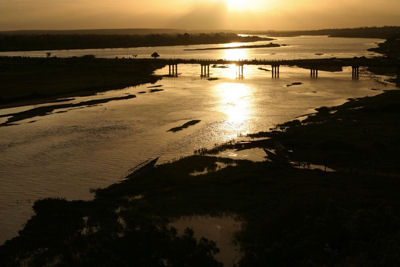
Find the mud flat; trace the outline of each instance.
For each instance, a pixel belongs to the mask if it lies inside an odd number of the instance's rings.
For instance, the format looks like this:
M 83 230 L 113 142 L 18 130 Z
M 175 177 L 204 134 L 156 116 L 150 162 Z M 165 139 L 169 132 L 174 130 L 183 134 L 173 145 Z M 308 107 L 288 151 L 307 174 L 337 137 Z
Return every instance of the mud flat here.
M 150 60 L 142 60 L 139 62 L 127 59 L 98 59 L 92 56 L 84 56 L 77 58 L 36 58 L 14 57 L 0 57 L 0 79 L 2 83 L 0 91 L 0 107 L 7 107 L 28 104 L 35 104 L 53 101 L 58 98 L 65 97 L 89 95 L 99 92 L 114 89 L 121 89 L 130 86 L 134 86 L 146 83 L 154 83 L 162 78 L 153 75 L 154 70 L 164 67 L 164 63 Z

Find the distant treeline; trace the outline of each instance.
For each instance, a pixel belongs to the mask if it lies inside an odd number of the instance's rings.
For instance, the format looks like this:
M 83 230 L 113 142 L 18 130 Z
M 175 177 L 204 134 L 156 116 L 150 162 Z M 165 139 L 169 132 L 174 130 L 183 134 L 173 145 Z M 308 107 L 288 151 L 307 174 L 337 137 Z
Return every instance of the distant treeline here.
M 0 34 L 0 51 L 21 51 L 44 50 L 79 49 L 112 48 L 125 48 L 132 47 L 155 46 L 189 45 L 198 44 L 211 44 L 237 42 L 251 42 L 267 39 L 254 36 L 241 37 L 234 33 L 192 34 L 185 33 L 183 34 L 160 34 L 138 35 L 123 35 L 119 34 L 111 35 L 89 34 L 34 34 L 30 35 L 24 34 Z
M 335 29 L 309 30 L 310 31 L 276 31 L 256 32 L 253 33 L 262 33 L 267 34 L 271 36 L 282 37 L 287 37 L 305 35 L 327 35 L 333 37 L 338 37 L 373 38 L 377 38 L 386 39 L 391 38 L 395 36 L 400 36 L 400 27 L 396 26 L 387 26 L 383 27 L 367 27 L 357 28 Z
M 0 31 L 0 35 L 4 34 L 13 35 L 44 35 L 46 34 L 61 35 L 90 34 L 93 35 L 137 35 L 160 34 L 183 34 L 187 31 L 180 29 L 156 28 L 127 28 L 123 29 L 86 29 L 64 30 L 24 30 L 4 31 Z M 188 33 L 194 33 L 192 30 Z M 205 33 L 204 31 L 196 33 Z

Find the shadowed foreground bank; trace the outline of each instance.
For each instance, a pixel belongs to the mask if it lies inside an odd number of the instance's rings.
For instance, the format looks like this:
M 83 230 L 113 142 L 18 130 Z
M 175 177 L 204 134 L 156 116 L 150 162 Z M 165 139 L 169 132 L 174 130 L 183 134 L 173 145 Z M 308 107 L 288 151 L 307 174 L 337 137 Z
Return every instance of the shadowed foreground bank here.
M 153 75 L 154 70 L 164 67 L 164 63 L 155 61 L 150 59 L 137 62 L 133 60 L 121 59 L 99 59 L 92 56 L 82 56 L 84 57 L 62 58 L 35 58 L 13 57 L 0 57 L 0 105 L 15 105 L 36 102 L 44 102 L 47 100 L 55 100 L 53 98 L 83 95 L 88 95 L 107 90 L 125 88 L 129 86 L 134 86 L 146 83 L 153 83 L 162 78 Z
M 213 257 L 218 250 L 213 243 L 204 239 L 195 242 L 189 229 L 184 236 L 177 236 L 175 230 L 169 228 L 168 223 L 181 216 L 200 215 L 217 216 L 227 214 L 238 216 L 245 224 L 236 237 L 244 254 L 239 266 L 398 266 L 400 262 L 400 182 L 399 161 L 400 145 L 399 133 L 400 108 L 400 91 L 390 91 L 377 96 L 351 100 L 342 106 L 330 108 L 322 108 L 302 122 L 294 121 L 281 125 L 271 132 L 252 135 L 247 142 L 232 142 L 208 151 L 202 149 L 202 155 L 192 156 L 170 163 L 143 169 L 122 182 L 96 191 L 96 198 L 92 201 L 69 201 L 58 199 L 48 199 L 37 201 L 34 206 L 35 213 L 18 236 L 0 248 L 1 266 L 12 266 L 27 262 L 31 266 L 55 265 L 60 266 L 100 265 L 107 266 L 219 266 Z M 256 147 L 262 148 L 269 152 L 265 162 L 254 162 L 221 158 L 210 155 L 226 149 L 246 149 Z M 322 165 L 322 170 L 307 169 L 311 165 Z M 195 177 L 190 174 L 206 170 L 209 172 Z M 324 166 L 337 170 L 333 172 L 323 172 Z M 218 170 L 222 162 L 229 167 Z

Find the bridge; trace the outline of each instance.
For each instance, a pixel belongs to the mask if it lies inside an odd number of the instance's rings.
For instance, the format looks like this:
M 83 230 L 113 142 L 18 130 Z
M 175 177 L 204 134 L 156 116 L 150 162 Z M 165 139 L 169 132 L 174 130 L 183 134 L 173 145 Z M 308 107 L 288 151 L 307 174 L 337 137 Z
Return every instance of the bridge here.
M 271 66 L 271 78 L 279 78 L 280 74 L 280 66 L 294 66 L 310 70 L 310 77 L 315 79 L 318 78 L 319 71 L 324 71 L 337 72 L 342 71 L 343 67 L 352 67 L 352 79 L 359 79 L 360 67 L 369 67 L 374 66 L 376 67 L 387 66 L 388 62 L 387 60 L 380 58 L 367 58 L 363 57 L 361 58 L 339 58 L 317 59 L 282 60 L 235 60 L 213 59 L 154 59 L 154 61 L 168 65 L 169 72 L 167 76 L 174 77 L 178 77 L 178 64 L 196 64 L 200 66 L 200 77 L 210 77 L 210 66 L 227 65 L 235 65 L 237 69 L 236 74 L 238 78 L 243 78 L 244 74 L 244 65 L 256 65 Z M 398 66 L 399 62 L 392 62 L 391 64 Z

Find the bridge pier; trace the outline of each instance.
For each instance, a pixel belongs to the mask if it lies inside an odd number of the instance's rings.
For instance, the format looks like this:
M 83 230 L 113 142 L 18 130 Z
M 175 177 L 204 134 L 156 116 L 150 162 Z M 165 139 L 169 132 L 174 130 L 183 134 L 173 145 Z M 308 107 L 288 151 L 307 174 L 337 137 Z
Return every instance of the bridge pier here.
M 400 80 L 400 63 L 397 67 L 397 80 Z
M 354 80 L 358 80 L 359 78 L 359 66 L 352 66 L 352 79 Z
M 168 75 L 171 77 L 178 77 L 178 64 L 195 64 L 201 66 L 201 77 L 210 77 L 210 64 L 227 64 L 231 65 L 235 64 L 236 68 L 236 78 L 244 78 L 244 65 L 258 65 L 271 66 L 271 70 L 272 78 L 280 78 L 280 65 L 287 66 L 285 65 L 293 66 L 297 65 L 310 70 L 310 77 L 313 79 L 317 79 L 319 75 L 319 68 L 328 71 L 342 71 L 343 66 L 352 67 L 352 77 L 354 80 L 359 79 L 360 73 L 360 64 L 364 64 L 363 61 L 349 60 L 345 59 L 333 61 L 327 61 L 319 60 L 321 61 L 307 60 L 282 60 L 278 61 L 260 60 L 225 60 L 221 59 L 217 60 L 213 59 L 172 59 L 168 60 L 163 60 L 168 67 Z
M 280 65 L 271 65 L 272 73 L 272 78 L 279 78 L 280 72 Z
M 210 64 L 201 64 L 201 77 L 209 77 L 210 75 Z
M 171 77 L 177 77 L 178 75 L 178 64 L 172 63 L 173 64 L 169 64 L 169 74 L 167 74 Z
M 310 69 L 310 77 L 312 78 L 316 78 L 314 79 L 318 78 L 318 69 Z
M 244 76 L 244 64 L 237 64 L 236 75 L 237 78 L 243 78 Z

